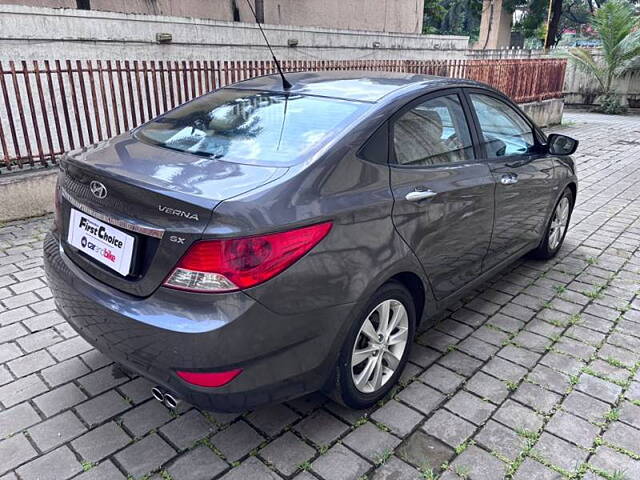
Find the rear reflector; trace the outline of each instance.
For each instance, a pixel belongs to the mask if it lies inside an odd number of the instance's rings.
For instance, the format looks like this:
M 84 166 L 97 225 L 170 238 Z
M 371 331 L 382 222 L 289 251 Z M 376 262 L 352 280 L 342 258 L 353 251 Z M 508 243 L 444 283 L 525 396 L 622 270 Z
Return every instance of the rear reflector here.
M 228 383 L 241 373 L 242 369 L 236 369 L 225 372 L 200 372 L 178 371 L 176 372 L 179 377 L 190 384 L 205 387 L 219 387 Z
M 328 222 L 283 232 L 244 238 L 201 241 L 192 245 L 166 280 L 164 285 L 173 288 L 199 292 L 225 292 L 253 287 L 275 276 L 297 261 L 323 239 L 331 229 L 332 223 Z

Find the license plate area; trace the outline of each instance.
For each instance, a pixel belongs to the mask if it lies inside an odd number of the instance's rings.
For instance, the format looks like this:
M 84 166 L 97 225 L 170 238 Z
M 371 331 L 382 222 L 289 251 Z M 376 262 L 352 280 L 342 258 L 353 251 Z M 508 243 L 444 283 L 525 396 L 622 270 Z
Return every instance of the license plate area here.
M 137 238 L 72 207 L 70 211 L 67 241 L 74 248 L 101 264 L 125 277 L 131 273 L 136 242 Z

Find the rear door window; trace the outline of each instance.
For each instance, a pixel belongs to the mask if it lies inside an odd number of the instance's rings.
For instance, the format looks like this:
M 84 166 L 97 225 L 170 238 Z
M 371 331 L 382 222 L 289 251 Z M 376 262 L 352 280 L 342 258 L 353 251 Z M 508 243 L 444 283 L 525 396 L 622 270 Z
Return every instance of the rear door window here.
M 467 161 L 474 159 L 471 138 L 465 115 L 458 96 L 453 94 L 433 98 L 417 105 L 400 116 L 395 122 L 393 128 L 393 138 L 396 162 L 400 165 L 421 166 L 436 166 Z
M 242 163 L 273 166 L 288 166 L 296 163 L 298 159 L 322 146 L 323 142 L 338 134 L 362 112 L 368 108 L 369 104 L 361 102 L 322 97 L 238 89 L 222 89 L 190 102 L 140 127 L 135 133 L 136 138 L 155 145 L 201 156 L 206 158 L 221 159 Z

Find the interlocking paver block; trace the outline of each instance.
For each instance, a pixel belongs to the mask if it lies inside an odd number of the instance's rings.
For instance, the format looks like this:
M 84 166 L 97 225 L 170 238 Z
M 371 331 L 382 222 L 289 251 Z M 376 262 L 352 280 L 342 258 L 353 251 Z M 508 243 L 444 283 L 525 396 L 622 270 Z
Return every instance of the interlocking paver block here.
M 393 456 L 377 469 L 373 475 L 372 480 L 419 480 L 424 478 L 421 472 L 418 471 L 401 460 L 394 456 Z
M 392 452 L 400 442 L 398 438 L 386 432 L 369 422 L 367 422 L 357 428 L 343 439 L 343 443 L 373 463 L 379 463 Z
M 115 455 L 115 459 L 125 470 L 129 474 L 135 477 L 140 477 L 158 468 L 173 457 L 176 452 L 156 434 L 151 434 L 127 447 Z
M 618 397 L 622 391 L 621 387 L 615 384 L 588 374 L 584 374 L 580 376 L 578 384 L 576 385 L 576 389 L 593 397 L 607 402 L 612 404 L 616 402 Z
M 177 459 L 167 470 L 172 479 L 179 480 L 209 480 L 227 469 L 229 466 L 210 449 L 205 446 L 199 446 Z
M 634 404 L 629 402 L 624 402 L 620 409 L 620 420 L 640 430 L 640 406 Z
M 561 396 L 532 383 L 523 382 L 516 390 L 513 394 L 512 398 L 525 405 L 539 412 L 545 413 L 550 413 L 557 403 L 561 400 Z
M 40 421 L 40 417 L 30 404 L 25 402 L 21 404 L 0 412 L 0 439 L 3 439 L 23 430 L 32 425 Z
M 441 393 L 431 388 L 416 381 L 414 381 L 398 395 L 398 398 L 417 410 L 425 414 L 428 414 L 436 408 L 445 398 Z
M 509 391 L 505 383 L 481 371 L 470 378 L 465 387 L 467 390 L 474 393 L 481 398 L 485 399 L 497 404 L 501 403 L 508 396 Z
M 298 414 L 284 404 L 279 404 L 261 408 L 251 413 L 246 419 L 255 427 L 270 436 L 274 436 L 281 432 L 286 427 L 292 424 L 299 418 Z
M 99 396 L 85 402 L 77 406 L 76 410 L 79 416 L 91 427 L 100 424 L 106 420 L 115 416 L 130 408 L 130 406 L 123 397 L 114 390 L 111 390 Z
M 520 466 L 513 480 L 562 480 L 563 478 L 560 474 L 534 460 L 527 458 Z
M 373 412 L 371 416 L 373 420 L 386 426 L 394 433 L 401 436 L 405 436 L 409 434 L 420 421 L 424 418 L 423 415 L 395 400 L 391 400 L 382 407 Z
M 265 466 L 261 461 L 254 457 L 250 457 L 239 465 L 231 470 L 223 476 L 222 475 L 221 480 L 280 480 L 283 478 Z
M 172 418 L 168 410 L 165 406 L 154 399 L 136 407 L 122 415 L 122 423 L 125 428 L 131 432 L 134 436 L 139 437 L 167 422 Z
M 65 480 L 82 471 L 82 467 L 68 447 L 63 446 L 43 456 L 37 458 L 17 469 L 18 475 L 25 480 L 35 480 L 48 479 Z
M 451 411 L 477 425 L 484 423 L 496 408 L 492 403 L 483 400 L 465 391 L 460 391 L 449 401 L 445 405 L 446 408 Z
M 599 432 L 599 428 L 583 419 L 566 412 L 559 411 L 552 417 L 545 428 L 550 432 L 561 438 L 569 441 L 584 448 L 591 448 L 595 439 Z
M 500 424 L 490 419 L 487 423 L 474 438 L 479 445 L 484 446 L 487 450 L 496 452 L 508 459 L 515 460 L 524 447 L 525 442 L 524 438 L 520 437 L 515 431 Z
M 318 446 L 324 446 L 329 445 L 349 429 L 348 425 L 328 413 L 323 410 L 319 410 L 295 425 L 294 429 L 304 437 L 310 440 Z
M 223 454 L 228 461 L 233 462 L 241 458 L 252 450 L 259 446 L 263 439 L 261 435 L 246 423 L 242 421 L 238 421 L 227 428 L 216 434 L 212 437 L 211 441 L 216 448 Z
M 612 474 L 617 471 L 622 472 L 627 478 L 632 479 L 640 478 L 640 461 L 635 460 L 628 456 L 614 450 L 607 446 L 601 446 L 596 449 L 595 454 L 590 458 L 588 463 L 598 469 L 606 472 Z
M 342 445 L 336 444 L 323 455 L 317 459 L 312 464 L 312 470 L 319 474 L 323 479 L 330 480 L 347 480 L 360 478 L 371 466 L 364 460 L 352 452 Z
M 544 431 L 534 447 L 534 453 L 545 460 L 558 467 L 566 471 L 573 472 L 577 471 L 582 463 L 586 460 L 589 455 L 588 451 L 580 448 Z
M 45 451 L 63 444 L 75 437 L 85 432 L 86 428 L 70 410 L 55 417 L 53 417 L 29 429 L 28 432 L 31 438 L 40 450 Z
M 476 480 L 495 480 L 504 477 L 506 470 L 506 465 L 501 461 L 489 453 L 475 446 L 470 446 L 452 462 L 453 471 L 465 472 L 469 478 Z
M 181 450 L 189 448 L 197 441 L 217 431 L 217 427 L 207 420 L 201 413 L 196 410 L 191 410 L 181 416 L 160 428 L 160 432 L 175 446 Z
M 603 436 L 604 440 L 608 443 L 625 449 L 632 452 L 636 455 L 640 456 L 640 430 L 627 425 L 621 422 L 614 422 L 609 427 Z
M 108 456 L 121 449 L 131 442 L 131 438 L 114 422 L 110 422 L 106 424 L 91 430 L 71 443 L 72 448 L 79 454 L 82 459 L 91 462 L 96 462 Z
M 511 400 L 507 400 L 496 412 L 493 418 L 502 423 L 517 431 L 522 430 L 533 431 L 537 431 L 542 427 L 543 421 L 542 417 L 529 408 L 522 406 L 522 405 Z
M 68 384 L 49 391 L 37 397 L 33 400 L 36 405 L 45 415 L 49 417 L 83 401 L 88 397 L 76 386 L 73 384 Z
M 126 480 L 126 478 L 111 461 L 105 461 L 93 467 L 84 473 L 75 478 L 75 480 Z
M 431 387 L 436 389 L 446 394 L 450 393 L 456 390 L 459 385 L 462 384 L 465 378 L 441 366 L 436 364 L 428 368 L 419 378 L 424 383 Z
M 311 447 L 290 432 L 287 432 L 270 443 L 260 451 L 260 456 L 282 473 L 287 476 L 292 475 L 303 463 L 308 461 L 316 454 L 316 450 Z
M 466 441 L 475 432 L 476 426 L 470 422 L 443 409 L 435 412 L 425 423 L 422 428 L 429 434 L 443 441 L 453 447 L 456 447 Z
M 399 457 L 420 469 L 431 469 L 438 470 L 442 464 L 449 461 L 454 454 L 454 450 L 448 445 L 434 437 L 419 430 L 412 434 L 397 448 L 396 452 Z

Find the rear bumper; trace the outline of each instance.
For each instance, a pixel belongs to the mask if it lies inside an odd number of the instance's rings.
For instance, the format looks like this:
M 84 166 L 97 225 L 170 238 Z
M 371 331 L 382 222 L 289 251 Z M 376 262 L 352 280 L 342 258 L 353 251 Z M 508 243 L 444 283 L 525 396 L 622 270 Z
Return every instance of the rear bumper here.
M 65 254 L 55 236 L 48 233 L 44 243 L 44 262 L 49 284 L 60 312 L 77 332 L 104 354 L 189 402 L 202 408 L 221 411 L 241 411 L 263 404 L 287 400 L 322 388 L 334 370 L 334 366 L 354 304 L 346 304 L 293 315 L 276 314 L 243 292 L 213 295 L 193 294 L 160 287 L 148 298 L 134 297 L 99 282 L 78 268 Z M 224 371 L 241 368 L 243 372 L 227 385 L 216 388 L 203 388 L 186 383 L 175 374 L 176 370 Z

